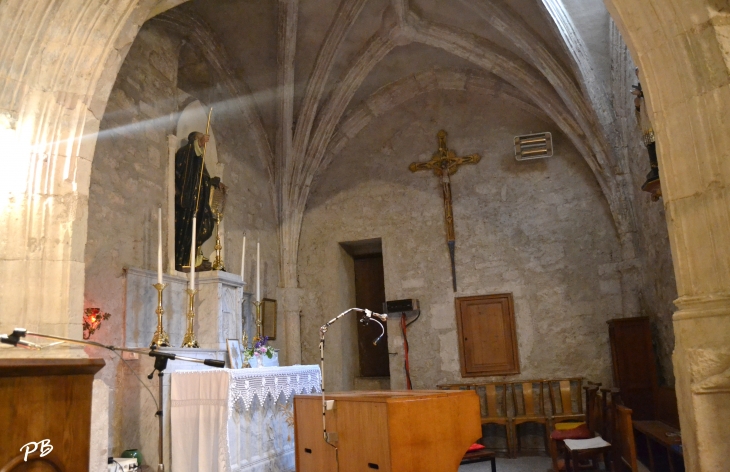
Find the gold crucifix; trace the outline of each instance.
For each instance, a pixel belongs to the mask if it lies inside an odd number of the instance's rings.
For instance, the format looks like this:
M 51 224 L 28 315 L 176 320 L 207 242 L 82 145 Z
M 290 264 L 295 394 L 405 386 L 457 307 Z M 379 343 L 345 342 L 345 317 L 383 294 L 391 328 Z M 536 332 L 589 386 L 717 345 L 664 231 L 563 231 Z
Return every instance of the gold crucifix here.
M 457 157 L 455 153 L 447 148 L 446 141 L 447 134 L 443 129 L 437 133 L 439 145 L 438 151 L 435 153 L 430 161 L 421 163 L 411 163 L 409 168 L 413 173 L 422 170 L 433 170 L 434 174 L 440 178 L 442 187 L 447 235 L 447 244 L 451 260 L 451 264 L 453 287 L 455 293 L 457 289 L 455 267 L 455 235 L 453 217 L 451 188 L 450 185 L 450 176 L 456 173 L 460 165 L 465 164 L 476 164 L 481 160 L 481 156 L 477 154 L 464 157 Z

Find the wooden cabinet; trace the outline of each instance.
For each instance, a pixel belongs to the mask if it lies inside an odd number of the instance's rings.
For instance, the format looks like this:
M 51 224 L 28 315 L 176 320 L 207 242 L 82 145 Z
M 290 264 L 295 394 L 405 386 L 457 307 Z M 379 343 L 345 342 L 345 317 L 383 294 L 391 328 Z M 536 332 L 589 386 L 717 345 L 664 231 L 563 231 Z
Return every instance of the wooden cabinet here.
M 103 359 L 0 359 L 0 448 L 0 470 L 17 471 L 85 471 L 89 469 L 89 459 L 92 386 L 94 374 L 104 366 Z M 50 453 L 41 458 L 42 446 L 38 446 L 35 453 L 29 455 L 26 463 L 21 448 L 31 442 L 39 443 L 45 440 L 53 448 Z
M 518 374 L 520 371 L 512 294 L 498 294 L 484 296 L 462 297 L 456 299 L 456 314 L 459 338 L 460 356 L 462 376 L 469 377 Z
M 321 396 L 299 394 L 294 400 L 296 464 L 296 472 L 371 472 L 375 470 L 383 472 L 457 472 L 460 462 L 468 447 L 481 437 L 479 399 L 474 391 L 391 391 L 387 392 L 357 392 L 326 395 L 326 399 L 335 401 L 335 408 L 327 413 L 327 433 L 337 433 L 337 451 L 323 440 Z
M 658 386 L 655 357 L 652 342 L 650 321 L 648 317 L 629 318 L 617 319 L 608 321 L 613 367 L 613 384 L 621 390 L 621 396 L 625 405 L 633 410 L 632 417 L 636 420 L 649 420 L 654 419 L 654 413 L 656 393 Z

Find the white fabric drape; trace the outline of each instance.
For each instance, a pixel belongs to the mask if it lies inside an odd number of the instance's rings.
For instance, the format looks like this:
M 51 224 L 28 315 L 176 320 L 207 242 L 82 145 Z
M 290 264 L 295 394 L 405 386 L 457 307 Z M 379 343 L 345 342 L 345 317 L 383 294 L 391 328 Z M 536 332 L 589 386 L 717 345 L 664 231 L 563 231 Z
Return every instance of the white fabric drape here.
M 292 366 L 236 370 L 224 369 L 204 371 L 179 371 L 171 374 L 171 444 L 172 470 L 179 472 L 249 471 L 264 470 L 269 463 L 286 464 L 293 461 L 293 434 L 280 413 L 285 410 L 294 394 L 320 392 L 321 373 L 318 366 Z M 277 400 L 284 403 L 284 407 L 277 406 Z M 267 433 L 276 437 L 262 437 Z

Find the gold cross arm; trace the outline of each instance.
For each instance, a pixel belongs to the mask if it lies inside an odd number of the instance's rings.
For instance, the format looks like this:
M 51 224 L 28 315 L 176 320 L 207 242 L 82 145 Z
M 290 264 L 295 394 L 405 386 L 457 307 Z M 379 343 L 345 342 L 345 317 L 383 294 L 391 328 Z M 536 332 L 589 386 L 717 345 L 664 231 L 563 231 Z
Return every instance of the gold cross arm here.
M 424 162 L 417 162 L 411 163 L 409 167 L 410 171 L 415 172 L 423 170 L 433 170 L 434 174 L 441 177 L 446 170 L 450 177 L 457 172 L 459 166 L 463 164 L 476 164 L 482 159 L 478 153 L 463 157 L 457 157 L 455 153 L 447 148 L 446 143 L 446 139 L 447 133 L 442 130 L 438 132 L 439 149 L 432 157 L 430 161 Z

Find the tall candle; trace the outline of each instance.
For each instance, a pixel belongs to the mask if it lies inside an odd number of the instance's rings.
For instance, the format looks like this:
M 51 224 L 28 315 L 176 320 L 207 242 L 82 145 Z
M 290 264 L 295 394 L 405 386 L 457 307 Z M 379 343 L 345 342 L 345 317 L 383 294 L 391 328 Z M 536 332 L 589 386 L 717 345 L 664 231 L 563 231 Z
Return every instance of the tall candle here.
M 162 217 L 161 208 L 158 208 L 158 269 L 158 277 L 157 284 L 163 284 L 162 265 Z
M 246 235 L 245 232 L 243 236 L 242 253 L 241 274 L 242 281 L 245 283 L 245 262 L 246 242 Z
M 261 297 L 260 274 L 260 244 L 257 240 L 257 252 L 256 275 L 256 298 L 259 303 L 261 301 Z
M 192 241 L 190 253 L 190 270 L 189 289 L 194 291 L 195 283 L 195 265 L 197 257 L 196 252 L 196 226 L 197 228 L 196 220 L 196 216 L 194 216 L 192 221 Z

